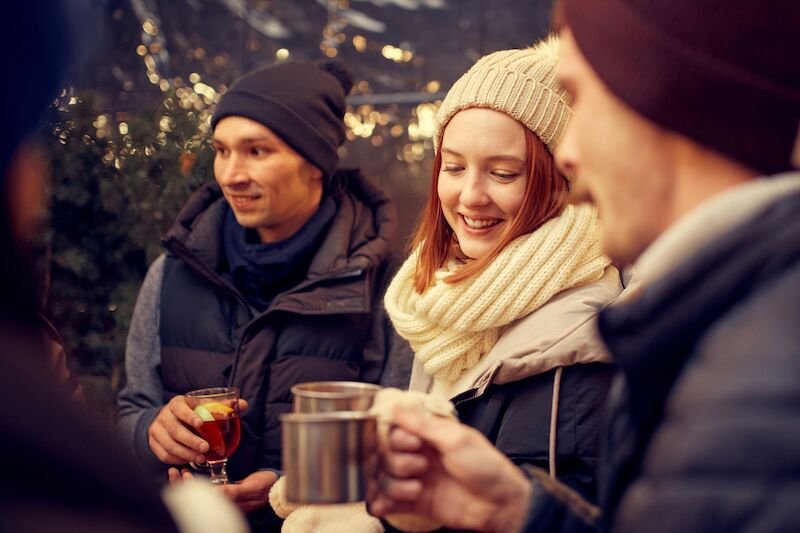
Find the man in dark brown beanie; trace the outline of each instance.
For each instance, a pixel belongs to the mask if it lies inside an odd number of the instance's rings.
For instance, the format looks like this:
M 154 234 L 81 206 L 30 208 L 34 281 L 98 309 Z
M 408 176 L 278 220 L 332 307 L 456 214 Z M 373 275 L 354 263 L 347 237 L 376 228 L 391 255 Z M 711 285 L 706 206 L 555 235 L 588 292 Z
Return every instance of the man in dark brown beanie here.
M 410 413 L 398 413 L 379 489 L 369 507 L 374 514 L 409 511 L 431 516 L 448 526 L 485 531 L 752 532 L 800 531 L 800 252 L 800 171 L 800 94 L 800 4 L 795 0 L 758 1 L 562 0 L 557 9 L 562 45 L 559 78 L 571 97 L 574 114 L 556 155 L 563 172 L 578 176 L 599 208 L 606 252 L 620 265 L 632 265 L 635 282 L 624 298 L 598 315 L 598 330 L 620 369 L 610 394 L 599 476 L 600 502 L 588 503 L 543 471 L 515 469 L 476 432 L 458 424 L 425 419 Z
M 237 80 L 221 99 L 212 117 L 215 181 L 204 186 L 191 197 L 162 242 L 167 251 L 153 263 L 142 286 L 132 320 L 126 353 L 127 383 L 118 400 L 120 431 L 142 461 L 167 478 L 168 467 L 204 463 L 210 445 L 196 433 L 203 419 L 188 406 L 183 394 L 198 388 L 236 386 L 250 407 L 243 414 L 242 442 L 227 463 L 231 483 L 221 488 L 246 513 L 269 507 L 267 495 L 281 467 L 280 415 L 291 409 L 291 387 L 300 382 L 337 380 L 379 382 L 405 387 L 411 354 L 406 344 L 393 335 L 383 312 L 382 295 L 390 277 L 390 250 L 397 223 L 394 207 L 384 192 L 357 171 L 338 170 L 338 149 L 345 139 L 345 98 L 352 85 L 352 75 L 338 62 L 286 63 L 261 68 Z M 385 370 L 389 359 L 395 362 L 408 358 L 398 375 Z M 178 480 L 182 475 L 173 468 L 169 479 Z

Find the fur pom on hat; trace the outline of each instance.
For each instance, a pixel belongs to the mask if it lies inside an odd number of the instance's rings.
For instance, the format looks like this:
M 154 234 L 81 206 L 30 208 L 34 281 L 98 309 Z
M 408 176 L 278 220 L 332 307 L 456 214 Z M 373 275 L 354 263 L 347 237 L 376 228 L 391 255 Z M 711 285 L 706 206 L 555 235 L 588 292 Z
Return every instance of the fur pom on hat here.
M 462 110 L 475 107 L 493 109 L 506 114 L 519 121 L 537 135 L 553 154 L 562 137 L 572 113 L 567 95 L 561 88 L 556 77 L 558 61 L 559 38 L 551 35 L 530 48 L 498 51 L 483 57 L 451 87 L 436 115 L 435 150 L 439 150 L 444 129 L 455 114 Z

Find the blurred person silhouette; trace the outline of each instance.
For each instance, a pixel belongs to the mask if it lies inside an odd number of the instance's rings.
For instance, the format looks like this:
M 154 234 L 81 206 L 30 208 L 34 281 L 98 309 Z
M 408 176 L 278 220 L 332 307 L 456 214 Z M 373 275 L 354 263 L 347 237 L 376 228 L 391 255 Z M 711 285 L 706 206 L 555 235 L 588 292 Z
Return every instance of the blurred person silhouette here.
M 436 117 L 434 169 L 428 199 L 414 236 L 411 254 L 388 288 L 384 305 L 398 333 L 409 341 L 415 354 L 409 389 L 437 394 L 454 402 L 460 421 L 477 429 L 515 463 L 539 466 L 593 502 L 596 496 L 595 476 L 602 408 L 614 371 L 594 326 L 598 310 L 617 297 L 622 288 L 619 273 L 601 250 L 598 215 L 592 205 L 565 205 L 573 181 L 557 169 L 554 155 L 570 120 L 571 108 L 556 79 L 559 40 L 553 35 L 527 49 L 498 51 L 485 56 L 456 81 L 443 100 Z
M 7 55 L 5 69 L 15 75 L 0 85 L 0 105 L 4 119 L 0 128 L 0 240 L 5 251 L 0 258 L 0 450 L 4 463 L 0 477 L 0 531 L 21 532 L 82 531 L 86 532 L 181 531 L 192 532 L 245 531 L 244 519 L 236 509 L 208 486 L 197 484 L 165 491 L 163 497 L 133 457 L 89 410 L 81 407 L 80 391 L 53 348 L 60 339 L 37 312 L 33 278 L 34 242 L 40 231 L 47 175 L 46 158 L 32 137 L 48 104 L 54 100 L 69 66 L 75 41 L 68 23 L 72 15 L 62 1 L 33 0 L 4 6 L 4 14 L 10 22 L 0 36 L 0 49 L 16 51 Z
M 382 296 L 392 273 L 391 243 L 398 223 L 394 205 L 381 189 L 356 170 L 339 169 L 338 149 L 345 139 L 345 98 L 352 85 L 352 76 L 342 63 L 330 60 L 319 63 L 287 62 L 260 68 L 238 79 L 221 98 L 211 119 L 215 178 L 191 196 L 162 242 L 167 251 L 152 264 L 140 290 L 130 328 L 126 352 L 127 383 L 119 396 L 119 430 L 144 464 L 165 474 L 169 467 L 204 462 L 208 444 L 194 432 L 202 420 L 188 406 L 183 395 L 190 390 L 223 385 L 237 386 L 250 407 L 244 412 L 241 444 L 228 462 L 229 478 L 239 481 L 220 488 L 261 526 L 270 521 L 267 496 L 281 466 L 280 415 L 291 409 L 291 386 L 300 382 L 337 380 L 376 382 L 405 387 L 412 357 L 406 343 L 394 335 L 383 309 Z M 178 470 L 169 471 L 172 481 L 181 479 Z
M 450 526 L 485 531 L 733 532 L 738 531 L 785 532 L 800 530 L 796 506 L 800 492 L 800 218 L 800 144 L 800 54 L 796 54 L 800 23 L 800 4 L 793 0 L 766 3 L 754 1 L 561 0 L 555 13 L 562 41 L 559 80 L 572 99 L 574 115 L 555 156 L 562 171 L 583 181 L 600 212 L 604 250 L 620 265 L 634 265 L 638 291 L 599 313 L 598 329 L 620 370 L 611 387 L 599 472 L 599 506 L 594 506 L 538 468 L 526 468 L 527 477 L 474 429 L 398 411 L 378 490 L 369 505 L 375 515 L 406 510 L 433 517 Z
M 36 0 L 4 6 L 4 14 L 9 22 L 0 36 L 0 48 L 8 51 L 5 68 L 11 74 L 0 87 L 3 122 L 0 128 L 0 241 L 4 250 L 0 262 L 0 369 L 0 452 L 5 460 L 0 479 L 0 531 L 53 531 L 70 530 L 93 531 L 168 531 L 176 529 L 156 489 L 142 476 L 140 467 L 97 422 L 66 399 L 74 390 L 55 380 L 48 348 L 41 333 L 41 321 L 37 314 L 31 273 L 33 240 L 38 235 L 47 171 L 43 155 L 30 138 L 47 105 L 54 99 L 69 63 L 72 38 L 66 25 L 67 13 L 63 2 Z

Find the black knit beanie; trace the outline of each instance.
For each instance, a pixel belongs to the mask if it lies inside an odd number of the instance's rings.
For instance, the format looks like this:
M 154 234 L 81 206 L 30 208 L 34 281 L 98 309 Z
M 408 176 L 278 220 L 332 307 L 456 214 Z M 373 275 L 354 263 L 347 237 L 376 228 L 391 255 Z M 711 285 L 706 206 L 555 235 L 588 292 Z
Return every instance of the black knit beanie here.
M 597 74 L 614 94 L 639 113 L 665 128 L 678 132 L 736 161 L 762 173 L 771 174 L 799 166 L 800 90 L 800 0 L 790 0 L 561 0 L 562 18 L 573 34 L 579 48 Z
M 229 116 L 242 116 L 258 122 L 269 128 L 303 157 L 320 169 L 327 179 L 332 175 L 338 163 L 337 149 L 345 139 L 344 113 L 346 108 L 345 99 L 353 84 L 352 76 L 342 63 L 334 60 L 328 60 L 318 63 L 296 62 L 283 63 L 258 69 L 238 79 L 222 97 L 213 114 L 211 124 L 213 129 L 222 118 Z

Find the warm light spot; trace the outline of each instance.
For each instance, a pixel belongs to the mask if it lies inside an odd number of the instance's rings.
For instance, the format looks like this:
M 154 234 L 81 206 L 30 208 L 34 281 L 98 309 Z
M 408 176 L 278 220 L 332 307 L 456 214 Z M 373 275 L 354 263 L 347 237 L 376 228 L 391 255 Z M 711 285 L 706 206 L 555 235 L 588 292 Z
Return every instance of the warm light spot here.
M 129 128 L 127 123 L 125 122 L 120 122 L 119 125 L 119 131 L 121 135 L 125 135 L 128 134 Z
M 167 116 L 163 116 L 159 123 L 159 127 L 162 132 L 171 132 L 173 129 L 173 122 L 171 118 Z
M 198 73 L 194 72 L 189 75 L 189 80 L 192 84 L 196 84 L 197 83 L 201 80 L 201 77 Z
M 144 44 L 137 46 L 136 51 L 136 53 L 140 56 L 145 56 L 147 53 L 147 48 Z
M 367 46 L 367 42 L 366 38 L 360 35 L 355 35 L 352 39 L 353 45 L 355 49 L 359 52 L 364 52 Z
M 158 29 L 154 23 L 151 19 L 146 19 L 142 26 L 143 30 L 148 34 L 154 36 L 158 34 Z
M 440 82 L 436 80 L 432 80 L 425 86 L 425 90 L 430 93 L 434 93 L 439 91 L 441 87 Z
M 277 59 L 281 60 L 285 60 L 289 58 L 290 54 L 289 50 L 285 48 L 281 48 L 277 50 L 275 54 Z
M 325 55 L 330 58 L 333 58 L 337 56 L 338 52 L 337 48 L 330 47 L 325 50 Z

